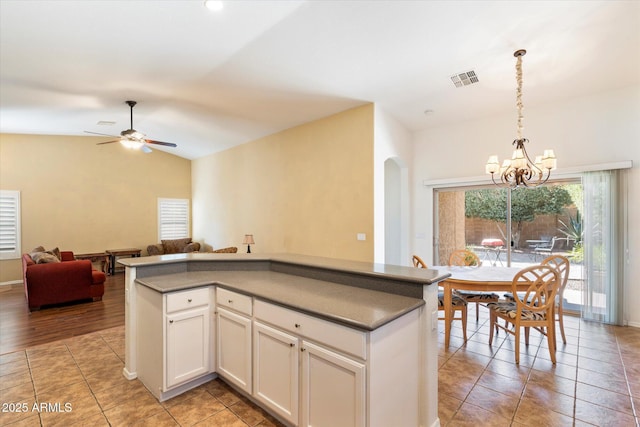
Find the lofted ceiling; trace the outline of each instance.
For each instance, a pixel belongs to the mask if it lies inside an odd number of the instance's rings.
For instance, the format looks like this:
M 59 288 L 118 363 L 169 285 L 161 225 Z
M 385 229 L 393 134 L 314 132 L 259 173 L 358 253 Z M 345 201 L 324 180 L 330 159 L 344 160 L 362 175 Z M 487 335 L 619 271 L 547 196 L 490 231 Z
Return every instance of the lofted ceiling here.
M 528 52 L 524 59 L 524 104 L 528 107 L 640 84 L 640 1 L 266 1 L 226 1 L 223 11 L 215 13 L 205 8 L 201 0 L 128 1 L 0 0 L 0 133 L 87 135 L 84 131 L 117 135 L 129 126 L 128 99 L 139 101 L 134 111 L 134 127 L 152 139 L 178 143 L 178 148 L 157 148 L 191 160 L 372 101 L 412 131 L 513 111 L 515 120 L 515 50 L 525 48 Z M 478 75 L 479 83 L 456 89 L 449 76 L 472 70 Z M 122 149 L 116 143 L 95 149 Z

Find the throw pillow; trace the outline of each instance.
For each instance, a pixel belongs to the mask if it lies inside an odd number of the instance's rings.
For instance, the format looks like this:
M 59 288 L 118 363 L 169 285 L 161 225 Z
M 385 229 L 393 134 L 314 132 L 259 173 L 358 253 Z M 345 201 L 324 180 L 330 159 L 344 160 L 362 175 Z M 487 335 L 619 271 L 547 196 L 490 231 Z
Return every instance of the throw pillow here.
M 30 251 L 29 255 L 33 258 L 33 254 L 39 253 L 41 252 L 45 252 L 45 248 L 42 246 L 38 246 Z
M 166 254 L 181 253 L 184 249 L 192 240 L 191 238 L 182 238 L 184 239 L 163 240 L 161 241 L 163 246 L 164 252 Z
M 58 247 L 57 247 L 52 250 L 47 252 L 51 253 L 57 257 L 57 259 L 61 261 L 62 255 L 61 257 L 61 253 Z
M 38 252 L 33 254 L 32 253 L 32 258 L 36 264 L 53 263 L 57 263 L 61 262 L 55 255 L 49 252 Z

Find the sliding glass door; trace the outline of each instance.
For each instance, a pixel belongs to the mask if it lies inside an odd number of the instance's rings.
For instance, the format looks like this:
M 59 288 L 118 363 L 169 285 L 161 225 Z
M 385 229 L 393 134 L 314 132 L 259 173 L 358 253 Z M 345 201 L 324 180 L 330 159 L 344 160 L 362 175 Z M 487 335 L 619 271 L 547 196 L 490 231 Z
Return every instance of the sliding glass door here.
M 579 311 L 583 300 L 583 236 L 582 227 L 583 197 L 582 186 L 579 180 L 552 183 L 535 189 L 523 188 L 512 190 L 492 186 L 480 187 L 462 187 L 436 190 L 435 199 L 436 226 L 434 244 L 434 265 L 446 265 L 452 251 L 465 248 L 476 252 L 484 265 L 524 267 L 538 263 L 550 254 L 559 254 L 567 256 L 571 260 L 570 279 L 563 301 L 565 309 Z

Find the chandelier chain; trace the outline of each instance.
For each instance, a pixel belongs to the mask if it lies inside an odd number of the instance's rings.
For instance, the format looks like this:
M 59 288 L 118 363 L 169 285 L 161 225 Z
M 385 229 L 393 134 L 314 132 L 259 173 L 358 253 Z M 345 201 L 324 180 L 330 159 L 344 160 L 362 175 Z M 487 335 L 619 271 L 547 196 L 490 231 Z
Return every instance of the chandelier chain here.
M 517 56 L 516 69 L 516 79 L 517 83 L 516 100 L 516 105 L 518 113 L 517 124 L 517 139 L 519 140 L 523 139 L 522 135 L 523 127 L 523 109 L 522 94 L 523 78 L 522 67 L 522 56 Z

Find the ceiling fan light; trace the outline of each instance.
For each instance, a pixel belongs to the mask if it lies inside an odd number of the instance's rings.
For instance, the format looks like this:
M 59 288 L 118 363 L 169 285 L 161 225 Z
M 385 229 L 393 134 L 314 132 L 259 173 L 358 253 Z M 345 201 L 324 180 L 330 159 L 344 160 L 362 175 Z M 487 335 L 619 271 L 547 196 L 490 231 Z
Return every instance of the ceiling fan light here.
M 136 149 L 140 149 L 144 144 L 143 142 L 125 138 L 124 138 L 120 140 L 120 143 L 125 147 L 129 149 L 135 150 Z

